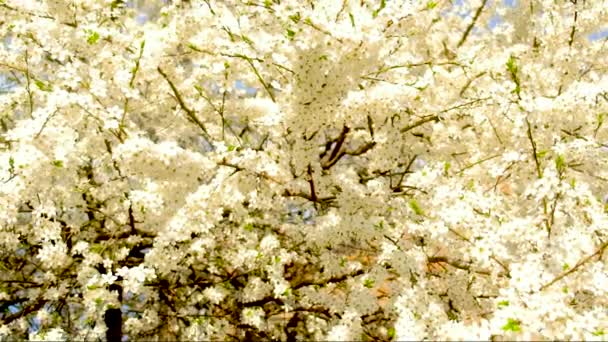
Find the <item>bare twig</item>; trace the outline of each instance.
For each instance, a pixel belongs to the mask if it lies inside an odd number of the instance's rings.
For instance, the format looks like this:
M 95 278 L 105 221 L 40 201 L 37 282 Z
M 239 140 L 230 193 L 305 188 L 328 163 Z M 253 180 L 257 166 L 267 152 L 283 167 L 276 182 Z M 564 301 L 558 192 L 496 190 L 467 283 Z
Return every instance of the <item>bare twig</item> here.
M 255 66 L 253 62 L 254 59 L 248 56 L 246 56 L 241 54 L 238 54 L 234 55 L 227 55 L 230 57 L 240 58 L 246 60 L 254 72 L 259 81 L 273 102 L 277 102 L 273 94 L 269 84 L 264 80 L 259 72 Z M 263 61 L 259 59 L 255 60 L 261 61 Z
M 25 53 L 25 57 L 26 69 L 25 73 L 26 79 L 26 90 L 28 94 L 29 112 L 30 118 L 32 117 L 33 113 L 33 94 L 31 88 L 31 79 L 29 69 L 29 60 L 28 51 L 26 48 Z
M 463 270 L 480 274 L 486 275 L 490 275 L 493 273 L 489 270 L 483 269 L 475 269 L 469 265 L 457 260 L 449 259 L 444 256 L 435 256 L 433 257 L 428 257 L 427 262 L 431 264 L 434 263 L 445 263 L 453 267 Z M 505 272 L 498 274 L 501 276 L 506 276 Z
M 438 122 L 439 120 L 439 116 L 437 115 L 429 115 L 420 120 L 409 125 L 403 128 L 402 128 L 400 132 L 403 133 L 407 132 L 424 124 L 433 121 Z
M 468 37 L 468 36 L 475 25 L 485 6 L 486 6 L 487 0 L 483 0 L 481 5 L 478 8 L 471 22 L 466 29 L 462 37 L 459 42 L 458 41 L 457 47 L 461 47 L 465 42 Z
M 608 246 L 608 241 L 606 241 L 592 254 L 587 256 L 583 258 L 573 267 L 557 276 L 552 280 L 541 287 L 538 291 L 543 291 L 558 281 L 564 278 L 577 270 L 589 261 L 596 256 L 601 256 L 603 252 Z
M 186 113 L 189 119 L 193 121 L 202 131 L 208 141 L 212 140 L 206 129 L 204 125 L 197 117 L 195 112 L 190 108 L 186 105 L 181 95 L 174 84 L 160 66 L 157 69 L 159 73 L 160 73 L 170 86 L 177 101 L 179 105 Z
M 527 126 L 527 133 L 532 149 L 533 154 L 533 158 L 535 162 L 536 167 L 537 175 L 538 178 L 542 178 L 542 172 L 539 160 L 538 159 L 536 143 L 533 137 L 531 125 L 528 119 L 528 118 L 525 119 Z
M 576 30 L 576 24 L 578 15 L 578 11 L 576 9 L 574 12 L 574 17 L 572 26 L 569 38 L 568 46 L 571 47 L 574 41 L 574 38 Z

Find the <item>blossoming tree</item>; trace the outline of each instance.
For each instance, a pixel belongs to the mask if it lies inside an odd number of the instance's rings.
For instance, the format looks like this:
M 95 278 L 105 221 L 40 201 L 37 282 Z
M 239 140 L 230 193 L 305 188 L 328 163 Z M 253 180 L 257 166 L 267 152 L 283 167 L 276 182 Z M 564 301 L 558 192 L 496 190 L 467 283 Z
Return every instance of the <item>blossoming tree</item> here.
M 159 9 L 143 21 L 130 1 L 0 0 L 0 74 L 5 88 L 0 96 L 0 336 L 36 339 L 97 339 L 114 338 L 179 340 L 270 339 L 282 340 L 535 339 L 605 339 L 608 332 L 608 219 L 603 199 L 607 186 L 608 49 L 605 41 L 586 38 L 608 20 L 608 2 L 523 0 L 514 7 L 495 1 L 376 1 L 206 0 L 146 2 Z

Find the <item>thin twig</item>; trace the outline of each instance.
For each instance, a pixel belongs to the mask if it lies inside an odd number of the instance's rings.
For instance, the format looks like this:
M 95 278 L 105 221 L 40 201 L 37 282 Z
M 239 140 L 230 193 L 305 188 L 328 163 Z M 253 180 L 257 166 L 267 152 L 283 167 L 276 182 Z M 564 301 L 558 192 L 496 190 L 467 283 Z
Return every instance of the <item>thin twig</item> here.
M 539 291 L 542 291 L 562 279 L 574 272 L 585 264 L 595 256 L 601 256 L 603 252 L 608 246 L 608 241 L 606 241 L 592 254 L 588 256 L 583 258 L 572 268 L 564 272 L 557 276 L 551 281 L 540 288 Z
M 160 66 L 156 69 L 160 73 L 170 86 L 177 101 L 180 107 L 186 112 L 188 117 L 202 130 L 207 140 L 210 141 L 212 140 L 206 129 L 204 125 L 197 117 L 195 112 L 190 108 L 186 105 L 182 97 L 172 81 L 169 79 L 168 75 L 164 72 Z
M 574 38 L 576 30 L 576 24 L 578 15 L 578 11 L 576 9 L 574 12 L 574 16 L 573 23 L 570 34 L 568 45 L 571 47 L 574 41 Z
M 438 122 L 439 120 L 439 116 L 437 115 L 429 115 L 418 121 L 401 129 L 400 133 L 404 133 L 407 132 L 424 124 L 433 121 Z
M 230 55 L 230 57 L 234 57 L 239 58 L 246 60 L 254 72 L 259 81 L 273 102 L 277 102 L 268 83 L 266 83 L 257 69 L 254 64 L 252 58 L 241 54 L 237 54 L 235 55 Z M 261 61 L 260 59 L 256 59 L 256 60 Z
M 529 122 L 528 118 L 525 118 L 525 119 L 527 126 L 527 134 L 530 141 L 532 147 L 533 157 L 533 158 L 535 162 L 537 172 L 537 176 L 538 178 L 542 178 L 542 172 L 539 160 L 538 159 L 536 143 L 533 137 L 531 126 L 530 122 Z
M 465 42 L 476 23 L 484 7 L 486 6 L 487 0 L 483 0 L 482 3 L 478 9 L 477 9 L 472 21 L 468 26 L 465 31 L 462 37 L 457 45 L 458 48 L 462 46 Z

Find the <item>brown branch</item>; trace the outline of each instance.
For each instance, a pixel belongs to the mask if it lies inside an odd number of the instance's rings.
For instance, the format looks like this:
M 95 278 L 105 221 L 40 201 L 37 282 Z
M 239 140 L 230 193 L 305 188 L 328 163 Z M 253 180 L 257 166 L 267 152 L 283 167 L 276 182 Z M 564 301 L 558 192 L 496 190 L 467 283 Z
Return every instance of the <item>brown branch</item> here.
M 474 99 L 470 101 L 453 106 L 438 112 L 438 114 L 446 113 L 447 112 L 455 109 L 459 109 L 466 106 L 474 104 L 478 102 L 484 101 L 489 99 L 491 98 L 487 97 L 485 98 L 480 98 Z
M 47 302 L 47 301 L 40 297 L 33 302 L 26 306 L 24 306 L 22 310 L 13 314 L 7 315 L 2 318 L 2 324 L 7 325 L 15 320 L 28 315 L 41 309 Z
M 235 164 L 228 162 L 226 158 L 223 159 L 223 160 L 218 163 L 217 164 L 217 165 L 230 167 L 235 169 L 235 172 L 239 172 L 245 170 L 244 168 Z
M 25 71 L 26 81 L 26 90 L 28 94 L 29 112 L 30 118 L 32 118 L 33 114 L 33 107 L 34 105 L 33 100 L 33 96 L 31 88 L 31 78 L 29 70 L 29 64 L 28 51 L 26 48 L 25 52 L 26 72 Z
M 483 0 L 481 5 L 477 9 L 472 21 L 468 26 L 465 31 L 462 37 L 458 43 L 457 46 L 458 48 L 462 46 L 465 42 L 476 23 L 483 10 L 484 7 L 486 6 L 487 0 Z
M 578 11 L 576 9 L 574 12 L 574 18 L 573 23 L 570 34 L 568 45 L 571 47 L 574 41 L 574 38 L 576 30 L 576 24 L 578 15 Z
M 397 187 L 401 187 L 405 174 L 411 172 L 411 169 L 415 160 L 417 159 L 418 155 L 414 155 L 410 160 L 407 165 L 405 170 L 402 174 L 400 179 L 397 185 Z
M 472 83 L 472 82 L 486 74 L 486 72 L 485 71 L 476 75 L 472 78 L 467 81 L 461 90 L 460 89 L 459 96 L 461 96 L 462 97 L 465 91 L 469 88 Z
M 312 168 L 310 164 L 309 164 L 307 169 L 307 173 L 309 177 L 309 179 L 308 181 L 310 185 L 310 190 L 311 194 L 310 197 L 312 201 L 316 203 L 317 202 L 317 198 L 314 185 L 314 181 L 313 177 Z
M 533 154 L 533 158 L 535 162 L 537 172 L 537 176 L 538 178 L 542 178 L 542 172 L 539 160 L 538 159 L 536 143 L 533 137 L 531 125 L 528 119 L 528 118 L 525 119 L 527 126 L 527 134 L 531 144 Z
M 377 143 L 375 142 L 369 142 L 365 144 L 360 146 L 360 147 L 353 151 L 345 151 L 345 154 L 353 156 L 357 156 L 365 153 L 374 147 Z
M 365 153 L 375 146 L 377 142 L 369 142 L 352 151 L 342 150 L 342 147 L 346 138 L 346 136 L 350 129 L 345 125 L 340 135 L 336 140 L 337 141 L 335 147 L 334 147 L 330 156 L 326 161 L 322 161 L 321 164 L 323 170 L 328 170 L 333 166 L 345 155 L 357 156 Z M 328 142 L 328 146 L 332 143 L 330 142 L 332 141 Z M 323 157 L 325 153 L 320 155 Z
M 438 122 L 439 120 L 439 116 L 437 115 L 429 115 L 418 121 L 401 129 L 400 133 L 404 133 L 407 132 L 424 124 L 433 121 Z
M 59 21 L 55 18 L 51 16 L 37 13 L 25 10 L 21 10 L 10 6 L 4 3 L 0 3 L 0 7 L 16 12 L 20 14 L 24 14 L 33 17 L 35 17 L 57 21 L 61 24 L 75 28 L 77 27 L 77 23 L 61 22 Z
M 231 57 L 244 59 L 250 66 L 254 72 L 258 80 L 262 85 L 265 90 L 273 102 L 276 102 L 276 98 L 275 98 L 269 85 L 262 77 L 261 75 L 253 63 L 253 58 L 240 54 L 233 55 L 223 54 L 223 55 Z M 258 61 L 263 63 L 263 60 L 256 58 L 254 59 Z
M 574 272 L 585 264 L 595 256 L 601 256 L 603 252 L 608 246 L 608 241 L 606 241 L 592 254 L 588 256 L 583 258 L 572 268 L 564 272 L 557 276 L 552 280 L 541 287 L 538 291 L 543 291 L 558 281 L 564 278 Z
M 107 341 L 120 341 L 122 338 L 122 314 L 121 309 L 117 308 L 110 308 L 105 311 L 104 320 L 107 327 L 106 333 L 106 337 Z
M 337 140 L 337 142 L 329 158 L 328 162 L 331 162 L 338 154 L 341 148 L 350 129 L 345 124 L 341 133 Z
M 346 274 L 339 276 L 335 276 L 323 281 L 317 281 L 305 280 L 298 283 L 292 286 L 293 289 L 296 290 L 306 286 L 318 285 L 319 286 L 324 286 L 330 283 L 339 283 L 347 280 L 347 279 L 356 277 L 365 273 L 364 271 L 360 269 L 352 273 Z
M 508 267 L 505 263 L 501 261 L 493 255 L 489 257 L 493 260 L 503 268 L 505 272 L 504 271 L 503 275 L 509 278 L 511 277 L 510 275 L 510 271 Z M 476 245 L 471 240 L 454 229 L 452 228 L 448 228 L 448 230 L 457 236 L 461 239 L 467 242 L 472 245 Z
M 174 84 L 160 66 L 156 69 L 163 77 L 167 82 L 171 88 L 176 99 L 179 105 L 186 113 L 189 119 L 195 123 L 203 132 L 207 140 L 210 141 L 212 140 L 209 135 L 204 125 L 197 117 L 195 112 L 190 108 L 186 105 L 181 95 Z
M 336 197 L 334 196 L 322 197 L 318 197 L 314 200 L 310 195 L 303 192 L 292 192 L 287 189 L 283 192 L 283 196 L 288 197 L 298 197 L 303 198 L 309 201 L 321 204 L 330 202 L 336 199 Z
M 485 162 L 487 161 L 501 156 L 502 155 L 498 154 L 496 155 L 490 156 L 477 161 L 465 166 L 457 171 L 456 173 L 460 173 L 468 169 Z
M 455 268 L 472 272 L 485 275 L 490 275 L 493 273 L 489 270 L 481 269 L 476 269 L 472 268 L 469 264 L 462 263 L 461 261 L 449 259 L 443 256 L 436 256 L 434 257 L 428 257 L 427 260 L 428 263 L 445 263 Z M 503 276 L 507 275 L 504 271 L 498 275 Z

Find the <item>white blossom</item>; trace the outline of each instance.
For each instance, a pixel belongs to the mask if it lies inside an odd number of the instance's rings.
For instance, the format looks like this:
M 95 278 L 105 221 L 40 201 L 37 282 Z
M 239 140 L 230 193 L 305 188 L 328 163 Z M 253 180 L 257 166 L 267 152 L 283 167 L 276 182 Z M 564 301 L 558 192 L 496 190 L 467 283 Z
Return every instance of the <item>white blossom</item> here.
M 602 340 L 606 335 L 606 235 L 608 81 L 606 41 L 592 38 L 608 18 L 605 1 L 520 1 L 294 1 L 56 1 L 0 0 L 0 227 L 2 324 L 0 338 L 43 340 L 91 340 L 106 338 L 105 310 L 117 307 L 123 312 L 122 332 L 135 339 L 190 340 L 258 339 L 341 340 L 379 339 L 400 340 Z

